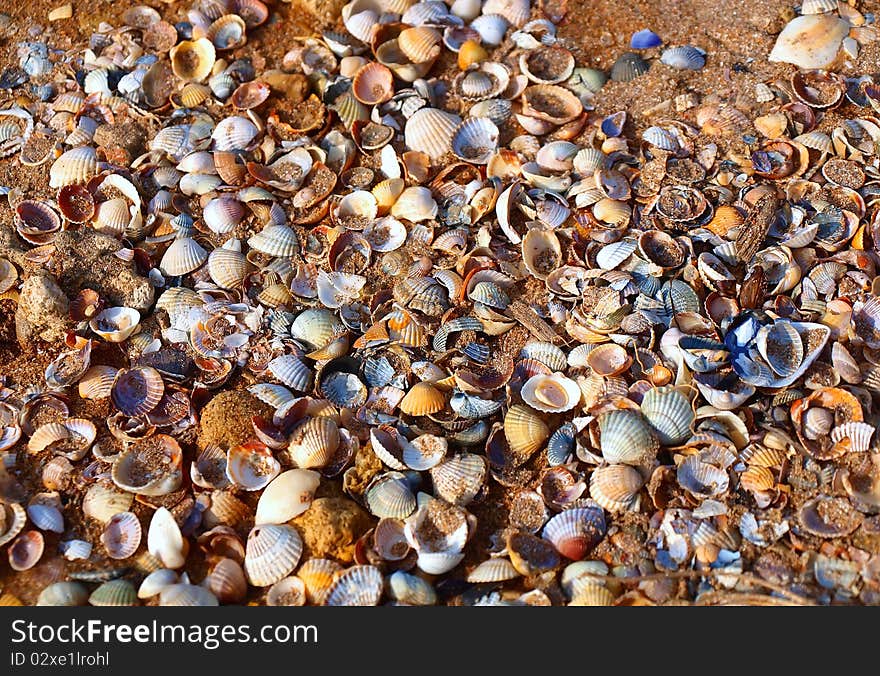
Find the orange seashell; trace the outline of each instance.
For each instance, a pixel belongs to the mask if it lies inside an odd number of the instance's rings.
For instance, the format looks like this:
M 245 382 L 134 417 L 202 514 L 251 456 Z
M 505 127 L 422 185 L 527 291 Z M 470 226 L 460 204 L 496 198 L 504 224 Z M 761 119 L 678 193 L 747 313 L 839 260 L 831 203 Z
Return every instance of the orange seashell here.
M 402 412 L 410 415 L 419 416 L 429 415 L 441 411 L 445 407 L 446 403 L 444 394 L 433 385 L 427 382 L 419 382 L 411 388 L 400 402 L 399 407 Z

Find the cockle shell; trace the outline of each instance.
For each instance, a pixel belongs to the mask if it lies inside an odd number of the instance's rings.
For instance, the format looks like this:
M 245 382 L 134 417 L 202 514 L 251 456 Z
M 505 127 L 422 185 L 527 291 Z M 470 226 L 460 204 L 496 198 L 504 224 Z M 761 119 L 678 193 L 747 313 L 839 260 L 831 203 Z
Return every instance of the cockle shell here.
M 539 374 L 532 377 L 524 383 L 521 392 L 522 399 L 529 406 L 538 410 L 550 413 L 560 413 L 574 408 L 579 402 L 581 398 L 581 391 L 576 382 L 557 372 L 550 375 Z
M 270 586 L 288 575 L 296 568 L 303 550 L 302 540 L 296 528 L 288 525 L 263 524 L 255 526 L 248 535 L 244 567 L 249 583 L 259 587 Z

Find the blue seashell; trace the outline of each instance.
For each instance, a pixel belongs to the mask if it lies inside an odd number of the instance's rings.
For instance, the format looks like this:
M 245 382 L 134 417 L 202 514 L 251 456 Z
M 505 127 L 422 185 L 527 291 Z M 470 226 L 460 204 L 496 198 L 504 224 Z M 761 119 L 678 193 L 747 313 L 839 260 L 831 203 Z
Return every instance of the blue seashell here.
M 661 62 L 674 68 L 682 70 L 701 70 L 705 65 L 705 52 L 699 48 L 688 45 L 683 46 L 666 48 L 661 56 Z
M 661 46 L 663 40 L 655 33 L 648 29 L 643 29 L 633 34 L 630 43 L 630 48 L 640 50 Z
M 470 359 L 478 363 L 483 364 L 487 363 L 490 355 L 490 349 L 487 345 L 483 345 L 475 342 L 470 342 L 462 348 L 462 353 Z

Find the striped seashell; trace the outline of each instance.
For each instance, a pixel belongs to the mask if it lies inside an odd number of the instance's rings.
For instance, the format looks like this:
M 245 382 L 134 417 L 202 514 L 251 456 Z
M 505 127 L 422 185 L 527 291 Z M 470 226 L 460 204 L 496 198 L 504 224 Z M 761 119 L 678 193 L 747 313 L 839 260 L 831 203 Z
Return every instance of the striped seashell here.
M 244 281 L 251 267 L 245 255 L 239 251 L 235 251 L 222 247 L 212 250 L 207 259 L 207 270 L 211 280 L 221 288 L 230 289 L 238 288 Z
M 610 76 L 612 81 L 619 82 L 627 82 L 631 81 L 647 72 L 650 66 L 642 57 L 634 53 L 625 53 L 616 60 L 611 69 Z
M 481 281 L 476 284 L 468 293 L 468 297 L 472 300 L 483 305 L 499 310 L 505 310 L 510 303 L 510 299 L 500 286 L 493 282 Z
M 382 64 L 375 62 L 369 62 L 358 70 L 353 79 L 351 91 L 355 98 L 363 104 L 368 106 L 377 105 L 390 99 L 394 95 L 393 75 L 389 68 Z
M 758 492 L 770 490 L 776 485 L 774 475 L 769 468 L 757 466 L 749 466 L 740 476 L 740 483 L 741 487 L 749 491 Z
M 383 576 L 377 567 L 366 565 L 355 565 L 340 574 L 327 592 L 326 601 L 326 606 L 377 606 L 381 598 L 383 589 Z
M 442 34 L 437 30 L 428 26 L 415 26 L 401 31 L 398 37 L 398 44 L 401 50 L 412 63 L 419 64 L 435 60 L 441 52 Z
M 370 10 L 366 10 L 347 16 L 343 15 L 344 24 L 347 31 L 353 36 L 362 42 L 369 44 L 375 27 L 378 24 L 379 16 L 377 12 Z
M 531 11 L 531 0 L 486 0 L 482 8 L 482 14 L 497 14 L 502 16 L 509 21 L 511 25 L 520 28 L 529 20 Z
M 833 428 L 830 433 L 831 442 L 838 444 L 845 439 L 849 439 L 849 452 L 867 452 L 871 447 L 871 439 L 875 431 L 874 427 L 868 423 L 853 421 L 848 421 Z
M 246 42 L 246 25 L 244 20 L 236 14 L 227 14 L 215 20 L 209 27 L 207 31 L 206 36 L 212 43 L 217 51 L 224 51 L 234 49 L 243 46 Z
M 522 349 L 520 353 L 521 358 L 537 360 L 548 367 L 552 371 L 565 371 L 567 363 L 567 358 L 564 352 L 558 347 L 548 342 L 533 341 L 526 344 Z
M 118 513 L 127 512 L 132 505 L 134 496 L 102 483 L 92 484 L 86 492 L 82 502 L 82 509 L 86 516 L 106 524 Z
M 250 237 L 247 241 L 249 247 L 267 255 L 279 257 L 286 257 L 293 256 L 299 253 L 299 243 L 296 233 L 288 226 L 282 224 L 274 225 L 266 225 L 261 231 Z
M 191 82 L 185 85 L 178 94 L 171 99 L 182 108 L 191 108 L 198 107 L 208 99 L 212 92 L 210 87 L 203 84 Z
M 687 398 L 676 389 L 672 387 L 658 387 L 650 390 L 644 395 L 641 406 L 642 413 L 652 427 L 661 445 L 672 446 L 680 444 L 687 440 L 692 434 L 691 428 L 694 421 L 694 413 L 691 405 Z
M 127 580 L 121 579 L 116 579 L 105 582 L 92 592 L 88 599 L 89 605 L 100 607 L 123 607 L 136 605 L 138 600 L 137 591 L 132 583 Z
M 413 386 L 399 403 L 399 407 L 402 412 L 409 415 L 418 416 L 424 416 L 439 412 L 445 408 L 446 402 L 443 392 L 438 389 L 433 385 L 427 382 L 419 382 Z
M 215 97 L 221 100 L 226 100 L 233 93 L 237 86 L 236 80 L 228 72 L 224 71 L 212 76 L 208 80 L 208 86 Z
M 482 489 L 487 476 L 487 465 L 483 456 L 467 453 L 461 453 L 441 463 L 430 470 L 435 496 L 455 505 L 464 506 L 470 503 Z
M 490 98 L 489 99 L 476 102 L 468 111 L 468 117 L 484 117 L 489 119 L 497 125 L 502 125 L 509 120 L 512 114 L 512 105 L 510 101 L 504 99 Z
M 409 149 L 426 153 L 433 161 L 440 160 L 449 150 L 452 139 L 461 120 L 458 116 L 438 109 L 425 107 L 414 113 L 407 121 L 404 131 L 406 144 Z
M 469 24 L 471 28 L 479 33 L 481 43 L 485 45 L 494 46 L 500 45 L 510 24 L 508 20 L 500 14 L 484 13 Z
M 405 475 L 399 472 L 389 472 L 375 477 L 364 493 L 364 500 L 371 514 L 379 518 L 387 518 L 404 519 L 411 515 L 417 507 L 416 499 L 410 488 Z
M 548 426 L 534 411 L 523 405 L 515 404 L 508 411 L 504 419 L 504 434 L 512 453 L 518 464 L 521 464 L 542 447 L 550 434 Z
M 499 131 L 497 126 L 488 118 L 470 117 L 458 126 L 451 140 L 451 149 L 456 156 L 468 162 L 476 164 L 486 164 L 498 149 Z
M 705 66 L 706 54 L 703 50 L 689 45 L 666 48 L 662 54 L 660 60 L 663 63 L 679 70 L 700 70 Z
M 57 456 L 43 466 L 42 475 L 41 477 L 43 486 L 48 490 L 53 491 L 60 491 L 67 487 L 72 478 L 73 467 L 69 459 L 63 456 Z
M 413 606 L 428 606 L 437 604 L 437 595 L 430 583 L 422 578 L 402 571 L 396 571 L 387 579 L 387 588 L 389 597 L 398 603 Z
M 308 602 L 314 605 L 323 605 L 330 590 L 335 580 L 344 570 L 342 566 L 333 560 L 320 558 L 306 560 L 299 569 L 297 575 L 304 583 Z
M 211 135 L 214 149 L 220 151 L 238 151 L 245 150 L 260 132 L 255 124 L 248 119 L 240 116 L 231 116 L 220 121 L 215 127 Z
M 606 531 L 605 516 L 600 506 L 578 507 L 566 510 L 551 518 L 543 528 L 542 537 L 550 542 L 560 554 L 571 560 L 580 560 L 601 541 Z
M 30 520 L 39 530 L 60 533 L 64 533 L 64 518 L 58 507 L 47 504 L 35 503 L 28 506 L 26 512 Z
M 151 572 L 143 581 L 138 589 L 138 598 L 143 599 L 148 599 L 158 595 L 166 588 L 179 582 L 179 576 L 175 571 L 167 569 L 161 568 Z
M 627 465 L 616 464 L 597 468 L 590 477 L 590 497 L 602 507 L 612 513 L 627 511 L 635 508 L 638 503 L 638 493 L 644 483 L 642 476 L 636 469 Z
M 517 578 L 520 574 L 509 560 L 505 558 L 493 558 L 481 563 L 470 572 L 466 578 L 467 582 L 474 584 L 479 584 L 503 582 Z
M 340 443 L 341 438 L 338 427 L 331 418 L 322 416 L 308 419 L 297 427 L 293 432 L 290 439 L 289 450 L 292 459 L 297 466 L 304 469 L 325 467 L 333 457 Z
M 282 355 L 269 362 L 268 369 L 273 376 L 292 389 L 301 392 L 306 392 L 311 390 L 314 379 L 314 373 L 307 365 L 294 355 Z
M 218 606 L 219 602 L 216 596 L 208 589 L 204 587 L 183 583 L 169 585 L 163 588 L 159 595 L 159 606 L 206 607 Z
M 219 603 L 227 604 L 240 603 L 245 600 L 248 586 L 243 569 L 237 561 L 228 557 L 224 557 L 217 561 L 203 582 L 203 586 L 209 590 Z
M 210 230 L 218 234 L 225 234 L 234 230 L 242 221 L 245 215 L 244 205 L 233 197 L 223 196 L 212 199 L 205 205 L 202 215 L 203 220 Z
M 223 525 L 238 529 L 250 526 L 253 522 L 253 509 L 229 491 L 218 490 L 211 493 L 211 505 L 204 513 L 203 521 L 205 526 L 211 528 Z
M 93 219 L 93 227 L 99 232 L 118 237 L 122 236 L 131 221 L 131 215 L 128 204 L 125 199 L 119 198 L 115 198 L 99 203 L 96 207 Z
M 201 267 L 208 257 L 208 253 L 197 241 L 190 237 L 181 237 L 174 240 L 164 254 L 158 267 L 167 275 L 173 277 L 189 274 Z
M 259 587 L 267 587 L 289 575 L 297 567 L 303 550 L 302 540 L 297 530 L 293 526 L 268 524 L 254 527 L 248 534 L 244 567 L 249 583 Z
M 432 24 L 441 23 L 448 18 L 449 9 L 444 2 L 437 0 L 427 0 L 412 4 L 402 15 L 401 22 L 410 25 Z
M 571 602 L 567 605 L 572 606 L 603 607 L 614 605 L 615 595 L 606 587 L 598 583 L 581 580 L 577 580 L 573 587 L 573 592 Z
M 49 187 L 57 189 L 72 184 L 85 183 L 98 173 L 98 162 L 95 148 L 88 146 L 80 146 L 67 151 L 57 158 L 50 168 L 50 174 Z
M 648 422 L 640 412 L 627 409 L 621 409 L 604 413 L 598 417 L 600 432 L 600 446 L 603 457 L 610 463 L 619 463 L 637 465 L 654 456 L 658 449 L 659 443 Z

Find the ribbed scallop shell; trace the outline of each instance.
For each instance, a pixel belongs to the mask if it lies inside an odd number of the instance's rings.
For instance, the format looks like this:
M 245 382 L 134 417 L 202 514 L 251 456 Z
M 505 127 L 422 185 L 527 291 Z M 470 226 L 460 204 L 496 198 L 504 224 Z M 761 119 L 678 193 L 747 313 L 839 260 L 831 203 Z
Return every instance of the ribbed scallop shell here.
M 705 65 L 705 51 L 692 46 L 687 45 L 671 47 L 663 51 L 660 60 L 663 63 L 677 69 L 684 70 L 701 70 Z
M 438 57 L 442 49 L 442 36 L 439 31 L 428 26 L 415 26 L 402 31 L 398 37 L 398 44 L 401 50 L 412 63 L 419 64 L 432 61 Z
M 101 541 L 109 557 L 113 559 L 125 559 L 133 555 L 137 550 L 140 544 L 142 536 L 142 530 L 140 522 L 136 515 L 130 512 L 123 512 L 113 516 L 107 524 L 101 536 Z
M 481 563 L 468 574 L 467 578 L 467 582 L 474 584 L 503 582 L 517 578 L 521 575 L 507 558 L 493 558 Z
M 310 368 L 302 361 L 297 357 L 293 355 L 282 355 L 272 360 L 268 365 L 268 369 L 271 374 L 293 390 L 301 392 L 306 392 L 310 390 L 312 386 L 314 378 L 314 374 Z
M 25 510 L 19 503 L 14 503 L 0 502 L 0 508 L 3 512 L 3 519 L 0 523 L 4 530 L 0 534 L 0 547 L 13 540 L 22 531 L 27 520 L 27 515 Z
M 426 382 L 419 382 L 413 386 L 399 403 L 400 410 L 404 413 L 415 416 L 423 416 L 432 414 L 442 410 L 446 404 L 444 393 L 431 384 Z
M 471 22 L 470 27 L 479 33 L 481 42 L 486 45 L 495 46 L 500 45 L 510 24 L 506 18 L 499 14 L 484 13 L 477 17 Z
M 372 514 L 379 518 L 407 518 L 416 508 L 416 499 L 411 490 L 405 476 L 399 472 L 389 472 L 375 478 L 364 494 L 365 503 Z
M 181 276 L 197 270 L 207 259 L 208 253 L 200 244 L 190 237 L 181 237 L 173 241 L 161 259 L 159 267 L 167 276 Z
M 377 567 L 366 565 L 356 565 L 349 568 L 339 575 L 327 593 L 326 606 L 377 606 L 381 598 L 383 587 L 383 576 Z
M 206 37 L 209 38 L 216 49 L 222 51 L 233 49 L 243 46 L 246 42 L 246 25 L 244 20 L 236 14 L 226 14 L 213 22 L 208 28 Z
M 871 439 L 875 431 L 874 427 L 868 423 L 852 421 L 848 421 L 838 426 L 831 430 L 830 435 L 831 441 L 836 444 L 840 442 L 844 439 L 849 439 L 850 443 L 849 452 L 864 452 L 869 450 L 871 446 Z
M 236 560 L 225 557 L 219 560 L 213 567 L 210 573 L 205 579 L 203 584 L 216 598 L 219 602 L 225 604 L 239 603 L 245 600 L 248 587 L 244 572 L 241 566 Z
M 266 225 L 262 230 L 249 238 L 247 242 L 249 247 L 267 255 L 279 257 L 295 256 L 299 251 L 299 242 L 295 232 L 288 226 L 282 224 L 274 225 Z
M 116 376 L 111 391 L 111 398 L 115 407 L 127 416 L 138 416 L 146 414 L 156 408 L 164 393 L 164 382 L 160 373 L 152 367 L 138 367 L 119 371 Z
M 137 591 L 132 583 L 127 580 L 121 579 L 116 579 L 105 582 L 92 592 L 88 599 L 89 604 L 93 606 L 104 607 L 124 607 L 137 605 Z
M 650 66 L 642 57 L 634 53 L 625 53 L 616 60 L 612 67 L 610 75 L 612 80 L 616 82 L 628 82 L 646 73 Z
M 433 160 L 440 160 L 449 150 L 453 136 L 461 120 L 458 116 L 438 109 L 425 107 L 420 109 L 407 120 L 404 132 L 406 145 L 411 150 L 424 152 Z
M 260 443 L 254 441 L 234 447 L 229 450 L 226 469 L 228 478 L 238 487 L 247 491 L 253 491 L 263 489 L 280 473 L 281 465 L 273 456 L 269 448 Z
M 292 576 L 283 579 L 272 585 L 268 591 L 266 597 L 266 602 L 268 606 L 304 606 L 307 598 L 305 583 L 298 576 Z
M 221 120 L 215 127 L 212 136 L 215 151 L 236 151 L 245 150 L 251 143 L 259 132 L 255 124 L 246 118 L 238 116 L 232 116 Z
M 550 433 L 548 426 L 534 411 L 523 405 L 515 404 L 509 410 L 504 419 L 504 433 L 512 453 L 521 464 L 542 447 Z
M 414 606 L 422 606 L 435 605 L 437 601 L 437 595 L 431 584 L 421 577 L 400 571 L 396 571 L 387 579 L 387 590 L 390 597 L 399 604 Z
M 224 525 L 239 529 L 246 527 L 253 522 L 253 509 L 229 491 L 217 490 L 211 494 L 211 504 L 204 514 L 203 520 L 206 527 L 214 527 L 220 525 Z
M 476 164 L 486 164 L 498 148 L 499 132 L 498 127 L 489 118 L 481 117 L 470 117 L 458 126 L 451 140 L 451 149 L 456 156 L 468 162 Z
M 210 200 L 203 209 L 202 217 L 205 223 L 211 231 L 220 234 L 225 234 L 234 230 L 241 222 L 245 215 L 245 209 L 243 204 L 234 198 L 227 196 L 222 196 Z
M 435 496 L 455 505 L 464 506 L 470 503 L 482 489 L 487 476 L 487 468 L 486 461 L 483 456 L 467 453 L 461 453 L 441 463 L 430 470 Z
M 291 457 L 298 467 L 305 469 L 325 467 L 332 458 L 340 443 L 339 429 L 334 421 L 327 417 L 322 416 L 309 419 L 299 425 L 292 433 L 289 448 Z
M 103 483 L 96 483 L 88 488 L 82 502 L 82 509 L 85 515 L 103 523 L 109 522 L 116 514 L 128 511 L 133 503 L 133 495 L 119 490 Z
M 55 160 L 50 169 L 50 175 L 49 187 L 57 188 L 76 183 L 85 183 L 98 173 L 98 162 L 95 148 L 88 146 L 81 146 L 67 151 Z
M 682 487 L 695 495 L 705 498 L 721 495 L 727 491 L 729 483 L 729 477 L 725 470 L 713 464 L 703 461 L 700 455 L 690 455 L 679 466 L 677 472 L 677 480 Z
M 681 444 L 691 436 L 691 429 L 694 419 L 694 414 L 691 404 L 683 394 L 674 388 L 670 387 L 658 387 L 650 390 L 644 395 L 641 407 L 642 413 L 654 430 L 661 445 L 670 446 Z
M 601 451 L 604 458 L 610 463 L 639 464 L 655 455 L 659 447 L 659 443 L 648 422 L 640 412 L 627 409 L 609 411 L 599 416 L 599 424 L 601 439 Z
M 640 473 L 635 469 L 627 465 L 617 464 L 597 468 L 590 477 L 590 497 L 609 512 L 622 512 L 633 508 L 637 502 L 636 497 L 644 482 Z
M 207 259 L 207 271 L 213 282 L 222 288 L 227 289 L 237 288 L 244 280 L 248 273 L 250 266 L 244 253 L 227 249 L 219 246 L 211 252 Z
M 266 587 L 289 575 L 296 567 L 300 559 L 303 548 L 302 540 L 297 530 L 292 526 L 267 524 L 254 527 L 248 535 L 244 568 L 250 584 L 260 587 Z
M 305 584 L 308 602 L 315 605 L 323 605 L 327 595 L 337 577 L 344 570 L 341 565 L 332 560 L 316 558 L 305 561 L 299 569 L 297 575 Z
M 64 533 L 64 518 L 59 508 L 53 505 L 38 503 L 30 505 L 26 511 L 29 519 L 39 530 L 60 533 Z
M 571 508 L 558 514 L 549 520 L 542 531 L 543 538 L 551 542 L 560 554 L 571 560 L 580 560 L 594 547 L 599 543 L 606 533 L 606 525 L 603 510 L 597 506 Z
M 482 281 L 474 285 L 474 287 L 469 291 L 468 296 L 471 300 L 497 310 L 505 310 L 510 303 L 510 298 L 502 288 L 494 282 Z
M 575 586 L 571 601 L 569 606 L 600 607 L 611 606 L 615 598 L 614 594 L 607 588 L 600 584 L 591 582 L 579 581 Z

